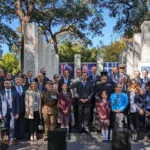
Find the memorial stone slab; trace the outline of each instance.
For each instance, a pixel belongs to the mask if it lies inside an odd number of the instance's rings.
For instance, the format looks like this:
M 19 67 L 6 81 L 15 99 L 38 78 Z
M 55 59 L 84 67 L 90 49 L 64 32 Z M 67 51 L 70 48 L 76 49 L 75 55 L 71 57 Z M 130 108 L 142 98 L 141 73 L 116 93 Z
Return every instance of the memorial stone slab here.
M 103 70 L 103 65 L 104 61 L 103 60 L 103 56 L 101 54 L 97 54 L 97 74 L 100 75 L 100 72 L 104 71 Z
M 75 54 L 74 57 L 74 77 L 76 77 L 76 69 L 81 69 L 81 54 Z

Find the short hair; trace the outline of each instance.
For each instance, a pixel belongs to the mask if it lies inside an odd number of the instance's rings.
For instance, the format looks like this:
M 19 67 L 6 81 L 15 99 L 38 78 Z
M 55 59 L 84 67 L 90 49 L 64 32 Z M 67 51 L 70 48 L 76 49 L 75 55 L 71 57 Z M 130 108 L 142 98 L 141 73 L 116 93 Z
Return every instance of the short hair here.
M 12 82 L 8 79 L 5 79 L 4 82 L 8 82 L 6 81 Z
M 40 69 L 40 73 L 43 69 L 46 69 L 44 67 Z
M 77 68 L 76 71 L 78 70 L 82 71 L 81 70 L 80 68 Z
M 22 74 L 21 78 L 23 79 L 25 76 L 26 78 L 28 77 L 24 74 Z
M 33 71 L 29 70 L 28 69 L 27 73 L 32 72 L 33 74 Z
M 88 73 L 86 72 L 82 72 L 82 76 L 83 74 L 87 74 L 88 76 Z
M 148 70 L 147 69 L 143 69 L 142 72 L 143 74 L 143 70 L 144 72 L 145 70 L 148 75 Z
M 134 73 L 138 72 L 139 73 L 141 72 L 139 70 L 135 70 Z
M 62 87 L 64 85 L 69 86 L 65 83 L 64 83 L 60 86 Z
M 15 76 L 15 79 L 19 79 L 18 78 L 22 79 L 22 77 L 20 76 Z

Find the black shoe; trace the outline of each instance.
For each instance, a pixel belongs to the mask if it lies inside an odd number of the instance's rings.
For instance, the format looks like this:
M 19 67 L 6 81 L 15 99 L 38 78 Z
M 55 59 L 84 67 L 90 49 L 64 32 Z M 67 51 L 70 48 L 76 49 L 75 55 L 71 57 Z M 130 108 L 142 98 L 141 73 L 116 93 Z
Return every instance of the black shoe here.
M 139 136 L 136 132 L 135 135 L 135 140 L 133 141 L 138 142 L 139 138 Z
M 82 129 L 81 127 L 79 130 L 79 133 L 83 133 L 84 131 L 83 127 Z

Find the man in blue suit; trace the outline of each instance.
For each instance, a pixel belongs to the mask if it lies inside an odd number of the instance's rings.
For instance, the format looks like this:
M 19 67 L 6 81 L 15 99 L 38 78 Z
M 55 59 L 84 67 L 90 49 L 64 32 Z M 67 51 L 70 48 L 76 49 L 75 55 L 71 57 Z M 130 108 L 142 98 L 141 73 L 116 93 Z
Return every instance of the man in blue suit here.
M 10 144 L 14 144 L 14 137 L 15 133 L 14 129 L 15 125 L 15 119 L 18 119 L 19 117 L 19 110 L 20 112 L 19 103 L 19 98 L 17 92 L 11 89 L 11 82 L 9 80 L 5 80 L 4 83 L 4 85 L 5 89 L 0 92 L 0 119 L 4 119 L 4 126 L 5 128 L 9 128 L 9 136 L 8 138 L 8 133 L 5 133 L 4 136 L 4 140 L 7 141 L 9 140 L 10 137 Z

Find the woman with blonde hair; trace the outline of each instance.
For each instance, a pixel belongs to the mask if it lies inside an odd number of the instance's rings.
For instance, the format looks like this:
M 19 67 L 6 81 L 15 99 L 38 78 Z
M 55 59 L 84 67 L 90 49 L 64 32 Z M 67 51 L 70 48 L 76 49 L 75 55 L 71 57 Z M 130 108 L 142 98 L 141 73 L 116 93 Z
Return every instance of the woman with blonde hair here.
M 38 129 L 38 125 L 41 117 L 41 102 L 40 91 L 38 89 L 37 83 L 34 81 L 33 80 L 29 86 L 29 89 L 26 91 L 25 96 L 25 118 L 29 119 L 28 122 L 30 134 L 31 135 L 30 138 L 31 141 L 35 140 L 36 142 L 37 138 L 36 133 Z
M 139 133 L 139 129 L 140 115 L 143 115 L 144 114 L 143 107 L 144 101 L 143 96 L 143 92 L 140 86 L 136 80 L 134 79 L 132 79 L 129 84 L 128 88 L 129 102 L 129 106 L 130 118 L 130 122 L 132 134 L 132 140 L 134 141 L 138 141 Z

